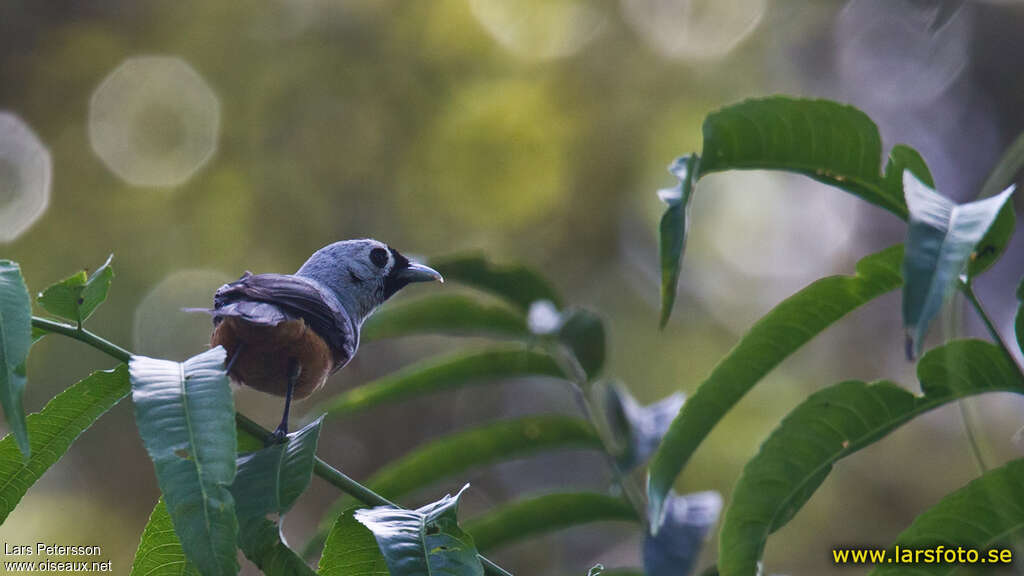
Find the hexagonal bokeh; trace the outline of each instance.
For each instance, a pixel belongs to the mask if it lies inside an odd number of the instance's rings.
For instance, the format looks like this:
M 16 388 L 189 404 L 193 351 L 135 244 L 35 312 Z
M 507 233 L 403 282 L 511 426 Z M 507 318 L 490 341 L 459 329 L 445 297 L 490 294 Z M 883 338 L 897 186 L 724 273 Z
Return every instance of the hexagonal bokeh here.
M 182 184 L 210 159 L 217 146 L 220 117 L 220 106 L 217 96 L 203 79 L 189 64 L 177 57 L 146 56 L 127 59 L 104 79 L 92 95 L 89 116 L 89 135 L 93 150 L 110 170 L 129 183 L 137 186 L 170 187 Z
M 223 284 L 234 279 L 222 272 L 206 269 L 181 269 L 168 275 L 150 290 L 137 306 L 134 314 L 133 343 L 135 353 L 156 357 L 183 360 L 207 349 L 212 326 L 210 316 L 201 313 L 183 312 L 183 308 L 212 306 L 214 292 Z
M 11 242 L 25 232 L 45 211 L 49 203 L 52 174 L 52 163 L 49 151 L 41 142 L 33 131 L 18 117 L 12 113 L 0 111 L 0 242 Z

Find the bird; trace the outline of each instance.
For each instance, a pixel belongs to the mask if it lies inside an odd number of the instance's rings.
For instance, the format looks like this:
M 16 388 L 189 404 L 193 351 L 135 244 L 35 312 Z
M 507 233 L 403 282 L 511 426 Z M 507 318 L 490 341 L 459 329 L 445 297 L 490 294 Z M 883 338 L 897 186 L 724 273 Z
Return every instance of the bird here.
M 213 295 L 214 308 L 191 308 L 185 310 L 212 315 L 211 347 L 223 346 L 226 352 L 226 372 L 235 383 L 286 398 L 281 422 L 267 442 L 281 442 L 287 437 L 289 412 L 292 400 L 306 398 L 323 386 L 329 376 L 343 368 L 357 352 L 362 324 L 378 307 L 403 288 L 412 283 L 444 280 L 441 274 L 428 266 L 410 260 L 383 242 L 367 238 L 334 242 L 314 252 L 294 274 L 254 273 L 247 271 L 237 280 L 223 285 Z

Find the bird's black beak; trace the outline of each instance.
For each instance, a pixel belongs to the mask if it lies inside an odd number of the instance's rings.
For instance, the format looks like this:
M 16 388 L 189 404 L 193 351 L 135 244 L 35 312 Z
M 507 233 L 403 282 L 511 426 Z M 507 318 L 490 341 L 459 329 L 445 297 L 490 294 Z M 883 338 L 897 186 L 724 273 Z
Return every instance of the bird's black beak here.
M 406 267 L 397 271 L 396 276 L 398 279 L 407 283 L 437 281 L 443 283 L 445 278 L 437 271 L 425 265 L 410 261 Z
M 444 282 L 442 275 L 437 271 L 425 265 L 411 261 L 393 249 L 391 249 L 394 262 L 393 268 L 385 279 L 384 288 L 384 300 L 388 299 L 398 291 L 411 283 L 433 281 Z

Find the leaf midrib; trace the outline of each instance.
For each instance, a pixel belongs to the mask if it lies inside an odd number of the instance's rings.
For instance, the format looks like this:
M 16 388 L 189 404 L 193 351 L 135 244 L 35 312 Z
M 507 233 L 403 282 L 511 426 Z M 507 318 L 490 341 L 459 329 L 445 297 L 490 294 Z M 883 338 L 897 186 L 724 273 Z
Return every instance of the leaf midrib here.
M 952 232 L 955 228 L 955 222 L 962 206 L 957 205 L 953 205 L 949 216 L 946 220 L 946 228 L 943 232 L 943 237 L 938 252 L 934 261 L 935 266 L 930 267 L 928 278 L 928 291 L 925 297 L 925 303 L 930 306 L 936 296 L 937 285 L 935 281 L 939 273 L 939 263 L 943 261 L 943 256 L 946 252 Z M 944 289 L 940 293 L 940 305 L 943 298 Z M 927 309 L 928 305 L 922 308 L 922 310 Z
M 184 363 L 175 363 L 179 371 L 179 379 L 184 417 L 190 445 L 194 448 L 192 461 L 197 473 L 198 485 L 200 489 L 204 523 L 208 534 L 213 534 L 213 527 L 209 510 L 209 496 L 203 473 L 203 467 L 200 461 L 199 450 L 191 420 L 189 397 L 187 393 L 187 379 Z M 206 541 L 213 558 L 218 558 L 216 549 L 212 544 L 212 539 L 207 537 Z

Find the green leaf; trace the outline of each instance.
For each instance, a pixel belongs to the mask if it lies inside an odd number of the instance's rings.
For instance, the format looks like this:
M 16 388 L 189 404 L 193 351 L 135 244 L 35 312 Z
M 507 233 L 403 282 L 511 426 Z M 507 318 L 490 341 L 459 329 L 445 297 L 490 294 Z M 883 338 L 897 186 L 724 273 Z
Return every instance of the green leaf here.
M 285 514 L 308 486 L 311 480 L 319 434 L 323 418 L 321 417 L 297 431 L 288 434 L 284 442 L 272 444 L 258 451 L 240 456 L 237 461 L 235 478 L 230 490 L 236 503 L 236 515 L 240 522 L 255 517 L 263 517 L 269 513 Z
M 361 331 L 361 339 L 364 343 L 381 339 L 420 334 L 438 334 L 458 336 L 477 335 L 522 339 L 531 338 L 524 315 L 505 305 L 488 304 L 464 295 L 454 294 L 441 294 L 416 299 L 412 301 L 386 305 L 367 320 Z
M 72 321 L 80 325 L 90 316 L 106 298 L 114 275 L 111 265 L 113 255 L 110 255 L 104 264 L 89 277 L 84 270 L 46 288 L 38 297 L 38 302 L 44 309 L 53 314 Z
M 930 322 L 939 311 L 946 296 L 966 267 L 968 259 L 977 244 L 982 238 L 1013 191 L 1013 187 L 1008 188 L 997 196 L 969 203 L 958 205 L 933 191 L 911 174 L 907 172 L 903 178 L 910 215 L 902 274 L 906 281 L 903 292 L 903 318 L 907 336 L 907 354 L 909 359 L 919 355 Z
M 827 476 L 835 462 L 879 440 L 900 426 L 925 412 L 961 398 L 987 392 L 1004 391 L 1024 393 L 1024 383 L 1015 367 L 999 347 L 977 340 L 956 341 L 928 352 L 918 364 L 918 375 L 924 395 L 917 396 L 890 382 L 868 384 L 858 381 L 843 382 L 815 393 L 791 412 L 764 443 L 759 452 L 746 466 L 733 492 L 721 533 L 719 569 L 722 576 L 755 575 L 768 535 L 788 522 L 807 501 Z
M 512 543 L 550 532 L 587 523 L 611 521 L 640 522 L 635 509 L 625 499 L 597 493 L 574 492 L 548 494 L 504 504 L 483 515 L 467 521 L 465 529 L 473 536 L 479 550 L 486 552 Z
M 897 537 L 896 544 L 901 550 L 929 548 L 940 545 L 955 549 L 962 548 L 983 551 L 998 545 L 1005 545 L 1009 536 L 1024 530 L 1024 506 L 1020 497 L 1024 490 L 1024 459 L 1018 459 L 985 473 L 962 488 L 949 494 L 915 519 L 911 525 Z M 917 564 L 913 566 L 913 574 L 931 575 L 950 574 L 959 567 L 955 564 Z M 908 573 L 908 567 L 895 564 L 877 566 L 869 575 L 878 576 Z
M 330 530 L 319 564 L 319 575 L 324 576 L 390 576 L 387 565 L 372 533 L 368 529 L 355 519 L 354 514 L 359 508 L 354 507 L 340 514 Z
M 867 115 L 853 107 L 830 101 L 772 97 L 744 101 L 710 114 L 703 124 L 703 149 L 700 165 L 700 175 L 736 169 L 762 169 L 795 172 L 844 190 L 888 210 L 902 218 L 906 218 L 907 210 L 899 182 L 888 182 L 880 172 L 881 140 L 876 126 Z
M 491 293 L 508 301 L 525 313 L 533 302 L 546 300 L 561 308 L 561 298 L 547 281 L 533 270 L 521 265 L 497 265 L 490 262 L 480 255 L 458 255 L 430 261 L 430 264 L 448 280 L 452 280 Z
M 375 492 L 393 501 L 417 489 L 468 470 L 555 449 L 602 449 L 602 444 L 590 424 L 577 418 L 558 415 L 540 415 L 494 422 L 479 427 L 457 432 L 431 442 L 382 468 L 368 479 L 367 486 Z M 322 524 L 318 535 L 313 537 L 304 552 L 305 557 L 318 549 L 338 510 L 354 506 L 354 500 L 347 497 L 339 500 L 325 517 L 326 525 Z
M 589 381 L 595 378 L 600 372 L 604 365 L 606 354 L 606 339 L 603 321 L 594 313 L 588 310 L 579 308 L 569 310 L 563 314 L 563 320 L 558 333 L 558 338 L 569 350 Z
M 899 269 L 903 254 L 902 246 L 897 245 L 866 257 L 856 264 L 856 276 L 834 276 L 818 280 L 782 302 L 756 323 L 740 341 L 719 363 L 694 394 L 689 398 L 672 424 L 650 464 L 647 487 L 652 531 L 656 533 L 662 517 L 664 499 L 677 476 L 700 443 L 723 416 L 762 378 L 783 360 L 843 316 L 867 302 L 900 286 L 901 280 Z
M 1012 202 L 1007 202 L 1000 211 L 995 221 L 978 244 L 968 264 L 968 277 L 973 278 L 987 269 L 999 259 L 1005 250 L 1015 227 L 1015 212 Z M 1011 185 L 1024 167 L 1024 133 L 1021 133 L 1005 152 L 984 183 L 978 197 L 987 198 L 997 194 Z
M 27 491 L 55 462 L 61 458 L 78 436 L 103 414 L 127 395 L 130 390 L 127 367 L 123 364 L 111 371 L 98 371 L 66 389 L 48 402 L 39 413 L 27 415 L 27 425 L 32 449 L 30 458 L 24 459 L 14 439 L 9 435 L 0 440 L 0 524 L 4 521 Z
M 601 449 L 601 444 L 592 427 L 586 422 L 577 418 L 558 415 L 538 415 L 489 423 L 480 427 L 459 431 L 434 441 L 389 464 L 371 476 L 367 483 L 371 489 L 389 499 L 397 499 L 416 489 L 474 468 L 554 449 L 586 448 Z
M 667 169 L 680 181 L 675 187 L 659 190 L 657 196 L 668 206 L 660 222 L 661 310 L 660 327 L 664 328 L 670 317 L 675 301 L 682 258 L 689 226 L 690 210 L 690 202 L 697 177 L 699 157 L 694 154 L 677 158 Z
M 301 558 L 284 543 L 277 524 L 265 518 L 258 517 L 248 519 L 240 526 L 240 536 L 243 551 L 248 559 L 254 563 L 265 576 L 313 576 L 317 573 Z
M 131 576 L 201 576 L 198 570 L 186 560 L 182 546 L 175 533 L 174 528 L 162 497 L 152 512 L 141 537 L 131 571 Z
M 1014 232 L 1016 219 L 1013 202 L 1006 202 L 999 211 L 994 221 L 985 234 L 975 247 L 968 260 L 967 271 L 968 278 L 974 278 L 992 266 L 1004 253 Z
M 8 260 L 0 260 L 0 401 L 7 423 L 15 438 L 22 455 L 27 459 L 31 454 L 30 444 L 22 401 L 23 393 L 26 383 L 24 367 L 32 342 L 31 313 L 31 302 L 18 264 Z
M 264 517 L 270 513 L 283 516 L 308 486 L 311 480 L 319 434 L 322 422 L 322 416 L 298 431 L 288 434 L 285 442 L 273 444 L 255 452 L 238 457 L 237 470 L 231 492 L 236 504 L 236 513 L 239 525 L 238 545 L 247 557 L 267 576 L 288 576 L 314 573 L 304 561 L 283 542 L 277 524 Z
M 329 417 L 335 417 L 367 409 L 381 404 L 403 400 L 419 395 L 490 382 L 498 379 L 542 376 L 560 379 L 563 375 L 557 363 L 547 354 L 520 347 L 489 349 L 434 358 L 419 362 L 379 379 L 342 393 L 327 403 L 324 409 Z
M 237 574 L 236 546 L 237 524 L 234 501 L 229 490 L 235 475 L 236 439 L 233 399 L 224 367 L 225 351 L 219 346 L 181 363 L 133 356 L 129 365 L 137 427 L 155 467 L 157 478 L 176 531 L 189 560 L 206 576 Z
M 472 538 L 457 524 L 457 507 L 460 496 L 468 486 L 454 496 L 448 495 L 438 501 L 415 510 L 407 510 L 390 507 L 382 507 L 355 510 L 354 517 L 372 532 L 383 555 L 391 576 L 449 575 L 456 576 L 470 575 L 482 576 L 484 571 Z
M 934 187 L 933 177 L 925 161 L 916 150 L 906 145 L 899 144 L 894 146 L 890 152 L 884 172 L 885 187 L 890 190 L 894 190 L 902 196 L 904 172 L 908 170 L 920 180 L 929 186 Z

